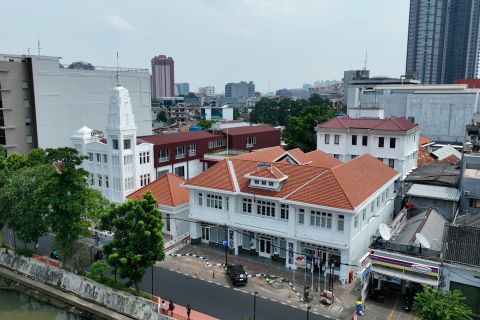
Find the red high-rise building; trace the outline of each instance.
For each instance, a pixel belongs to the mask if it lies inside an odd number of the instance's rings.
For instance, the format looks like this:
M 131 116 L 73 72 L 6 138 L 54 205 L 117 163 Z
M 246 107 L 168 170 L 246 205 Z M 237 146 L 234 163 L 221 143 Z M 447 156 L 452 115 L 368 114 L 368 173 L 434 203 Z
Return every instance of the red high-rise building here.
M 152 98 L 157 99 L 165 97 L 172 97 L 175 95 L 174 82 L 174 61 L 172 57 L 168 57 L 164 55 L 159 55 L 152 58 L 151 62 L 152 66 L 152 72 L 151 87 Z

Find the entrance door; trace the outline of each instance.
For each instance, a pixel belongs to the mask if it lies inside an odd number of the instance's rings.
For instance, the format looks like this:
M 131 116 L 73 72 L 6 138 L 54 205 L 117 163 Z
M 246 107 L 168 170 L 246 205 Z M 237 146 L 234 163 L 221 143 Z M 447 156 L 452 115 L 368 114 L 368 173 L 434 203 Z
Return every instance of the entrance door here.
M 270 257 L 272 252 L 272 243 L 271 239 L 260 238 L 260 242 L 259 255 L 267 257 Z
M 202 226 L 202 242 L 207 242 L 207 244 L 210 240 L 210 228 L 207 226 Z

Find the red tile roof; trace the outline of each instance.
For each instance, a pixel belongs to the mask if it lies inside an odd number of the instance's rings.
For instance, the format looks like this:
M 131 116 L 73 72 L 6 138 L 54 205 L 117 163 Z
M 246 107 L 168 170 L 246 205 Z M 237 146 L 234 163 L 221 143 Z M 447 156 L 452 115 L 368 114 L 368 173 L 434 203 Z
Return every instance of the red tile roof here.
M 270 147 L 247 153 L 233 157 L 232 158 L 236 159 L 249 160 L 261 162 L 272 162 L 283 154 L 285 153 L 285 151 L 282 147 L 278 146 L 273 146 L 275 147 Z
M 181 205 L 188 202 L 189 199 L 188 190 L 180 186 L 185 182 L 182 178 L 170 173 L 168 173 L 147 185 L 139 189 L 131 194 L 126 198 L 131 199 L 135 199 L 142 198 L 145 193 L 149 191 L 153 194 L 159 205 L 171 206 L 173 207 Z
M 258 165 L 256 170 L 248 174 L 252 177 L 260 177 L 274 179 L 281 179 L 285 177 L 285 176 L 278 168 L 274 166 L 268 167 L 264 167 L 258 168 Z
M 425 136 L 421 135 L 419 135 L 419 145 L 421 146 L 434 142 L 433 140 Z
M 280 129 L 273 128 L 272 126 L 268 125 L 255 125 L 253 126 L 247 126 L 224 129 L 223 128 L 223 132 L 229 135 L 240 135 L 258 133 L 269 132 L 280 131 Z
M 305 154 L 311 162 L 307 165 L 322 167 L 331 168 L 341 164 L 343 162 L 326 153 L 320 150 L 315 150 Z
M 419 126 L 404 117 L 393 117 L 385 119 L 367 118 L 351 118 L 347 116 L 338 116 L 323 123 L 318 126 L 320 128 L 345 129 L 367 129 L 371 130 L 392 131 L 407 131 Z
M 230 161 L 241 192 L 261 196 L 267 196 L 281 198 L 294 201 L 343 209 L 354 209 L 381 187 L 398 175 L 396 171 L 368 154 L 364 154 L 354 159 L 331 168 L 325 168 L 313 166 L 278 163 L 273 165 L 289 178 L 284 181 L 279 191 L 250 188 L 249 179 L 244 176 L 256 170 L 258 162 L 233 158 L 229 160 L 224 160 L 196 177 L 186 182 L 186 186 L 196 186 L 215 189 L 233 191 L 233 179 L 228 169 L 227 161 Z
M 221 138 L 221 136 L 213 134 L 207 131 L 194 131 L 190 132 L 182 132 L 166 134 L 150 135 L 137 137 L 144 141 L 157 145 L 184 142 L 189 142 L 195 140 L 210 138 Z

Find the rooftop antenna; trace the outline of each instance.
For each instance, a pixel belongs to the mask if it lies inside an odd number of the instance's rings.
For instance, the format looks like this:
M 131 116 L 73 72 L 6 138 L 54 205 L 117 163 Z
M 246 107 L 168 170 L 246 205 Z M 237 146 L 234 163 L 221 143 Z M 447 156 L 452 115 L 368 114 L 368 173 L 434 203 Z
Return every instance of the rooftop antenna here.
M 366 69 L 367 67 L 368 53 L 367 49 L 365 53 L 364 69 L 364 70 L 368 70 Z
M 116 62 L 117 66 L 116 71 L 116 83 L 117 81 L 116 85 L 118 86 L 120 85 L 119 80 L 119 59 L 118 50 L 116 53 Z
M 27 49 L 28 55 L 30 55 L 30 48 Z
M 38 56 L 39 55 L 41 55 L 41 50 L 40 41 L 38 38 L 37 43 Z

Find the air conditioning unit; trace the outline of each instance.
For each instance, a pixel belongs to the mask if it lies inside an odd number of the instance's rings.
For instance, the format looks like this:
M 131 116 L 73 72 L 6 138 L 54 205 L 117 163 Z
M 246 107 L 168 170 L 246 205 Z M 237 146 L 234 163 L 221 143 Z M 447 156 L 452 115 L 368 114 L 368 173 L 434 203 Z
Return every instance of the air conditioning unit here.
M 471 192 L 469 191 L 464 191 L 464 195 L 466 196 L 470 196 Z

